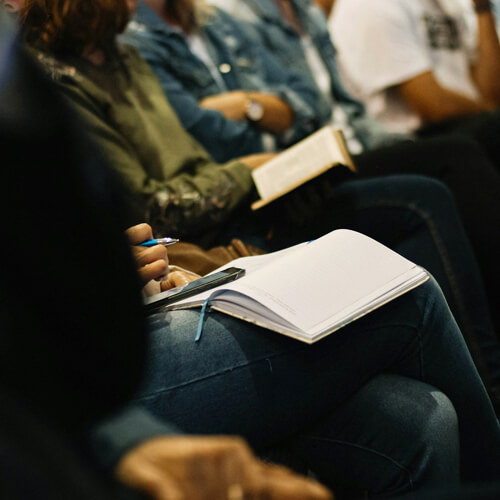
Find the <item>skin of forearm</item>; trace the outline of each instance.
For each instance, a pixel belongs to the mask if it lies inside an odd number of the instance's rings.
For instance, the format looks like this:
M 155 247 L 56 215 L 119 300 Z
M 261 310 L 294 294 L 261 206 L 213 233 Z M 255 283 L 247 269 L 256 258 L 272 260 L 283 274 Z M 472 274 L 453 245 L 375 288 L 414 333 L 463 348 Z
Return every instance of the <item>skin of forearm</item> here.
M 431 72 L 427 72 L 416 77 L 396 87 L 395 88 L 406 105 L 420 116 L 425 122 L 438 122 L 444 120 L 461 116 L 474 114 L 492 109 L 495 107 L 485 101 L 476 101 L 471 99 L 466 96 L 443 87 L 438 83 Z
M 264 109 L 264 114 L 261 120 L 257 124 L 261 130 L 275 134 L 279 134 L 284 132 L 292 125 L 294 117 L 293 111 L 287 102 L 278 97 L 271 94 L 252 92 L 247 93 L 248 98 L 252 99 L 260 103 Z
M 475 64 L 471 69 L 471 74 L 484 101 L 494 105 L 500 104 L 500 44 L 496 28 L 494 17 L 491 11 L 482 11 L 477 14 L 478 30 L 478 49 L 477 60 Z
M 262 105 L 264 112 L 263 118 L 254 124 L 263 131 L 269 132 L 275 134 L 283 133 L 291 126 L 294 116 L 293 112 L 289 105 L 285 101 L 278 97 L 271 94 L 256 92 L 247 92 L 239 90 L 212 96 L 208 96 L 200 101 L 201 108 L 216 110 L 223 114 L 227 119 L 238 121 L 243 121 L 247 120 L 246 111 L 249 101 L 253 100 L 258 102 Z
M 485 111 L 491 110 L 493 107 L 486 103 L 474 101 L 460 94 L 444 89 L 434 105 L 430 103 L 421 104 L 414 106 L 410 106 L 427 122 L 437 122 L 458 117 L 476 114 Z

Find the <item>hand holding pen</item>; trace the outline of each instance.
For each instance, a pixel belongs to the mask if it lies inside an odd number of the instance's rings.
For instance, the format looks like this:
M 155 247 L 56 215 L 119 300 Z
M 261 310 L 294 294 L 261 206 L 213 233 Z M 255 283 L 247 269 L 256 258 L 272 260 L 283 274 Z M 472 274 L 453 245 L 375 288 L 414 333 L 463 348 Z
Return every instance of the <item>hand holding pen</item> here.
M 153 239 L 152 228 L 147 224 L 143 223 L 131 227 L 126 230 L 126 234 L 132 247 L 131 248 L 135 259 L 139 274 L 144 284 L 153 279 L 160 280 L 165 279 L 168 273 L 168 262 L 167 249 L 164 243 L 172 244 L 179 241 L 169 237 L 163 244 L 161 239 Z

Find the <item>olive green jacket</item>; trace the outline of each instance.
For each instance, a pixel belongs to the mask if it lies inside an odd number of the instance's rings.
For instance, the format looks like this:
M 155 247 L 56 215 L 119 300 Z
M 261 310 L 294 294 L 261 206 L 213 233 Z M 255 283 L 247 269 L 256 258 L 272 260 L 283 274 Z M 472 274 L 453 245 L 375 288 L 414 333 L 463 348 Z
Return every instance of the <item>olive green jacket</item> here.
M 133 203 L 139 206 L 144 219 L 150 222 L 157 233 L 172 234 L 197 238 L 225 220 L 236 207 L 249 196 L 253 189 L 250 169 L 237 160 L 223 165 L 216 164 L 204 149 L 184 130 L 167 100 L 154 74 L 132 47 L 122 45 L 120 49 L 121 61 L 98 68 L 81 59 L 56 59 L 47 54 L 35 52 L 36 58 L 83 118 L 91 137 L 101 150 L 113 168 L 118 172 L 133 195 Z

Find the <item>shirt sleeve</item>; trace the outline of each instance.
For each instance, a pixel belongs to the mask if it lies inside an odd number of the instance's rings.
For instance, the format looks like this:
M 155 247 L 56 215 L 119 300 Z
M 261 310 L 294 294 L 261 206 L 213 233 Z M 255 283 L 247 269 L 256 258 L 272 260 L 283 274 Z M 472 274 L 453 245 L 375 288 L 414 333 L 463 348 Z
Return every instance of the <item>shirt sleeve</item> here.
M 415 7 L 406 7 L 398 0 L 339 0 L 330 23 L 331 33 L 339 52 L 342 68 L 346 75 L 363 97 L 371 95 L 409 80 L 416 76 L 432 69 L 431 61 L 428 52 L 417 31 L 419 19 L 415 17 Z
M 150 439 L 161 436 L 173 435 L 181 433 L 176 427 L 159 420 L 143 409 L 135 406 L 129 406 L 99 423 L 90 430 L 89 437 L 90 448 L 98 463 L 102 468 L 111 469 L 131 449 Z
M 278 96 L 289 105 L 294 114 L 293 121 L 289 129 L 276 137 L 279 145 L 283 148 L 287 147 L 310 134 L 323 125 L 320 117 L 325 116 L 322 108 L 324 102 L 317 88 L 304 79 L 299 73 L 291 70 L 281 63 L 279 59 L 266 47 L 261 34 L 255 24 L 236 20 L 221 11 L 220 16 L 224 22 L 233 23 L 235 30 L 239 31 L 246 49 L 254 61 L 259 61 L 260 70 L 262 74 L 262 87 L 256 90 Z
M 156 234 L 172 231 L 184 238 L 206 232 L 210 228 L 222 223 L 242 201 L 248 199 L 254 188 L 250 169 L 238 160 L 221 165 L 214 162 L 205 155 L 189 162 L 183 170 L 166 179 L 160 180 L 150 176 L 127 141 L 102 118 L 99 110 L 89 98 L 71 85 L 62 85 L 61 89 L 87 125 L 87 131 L 112 168 L 117 171 L 129 194 L 136 213 L 151 224 Z

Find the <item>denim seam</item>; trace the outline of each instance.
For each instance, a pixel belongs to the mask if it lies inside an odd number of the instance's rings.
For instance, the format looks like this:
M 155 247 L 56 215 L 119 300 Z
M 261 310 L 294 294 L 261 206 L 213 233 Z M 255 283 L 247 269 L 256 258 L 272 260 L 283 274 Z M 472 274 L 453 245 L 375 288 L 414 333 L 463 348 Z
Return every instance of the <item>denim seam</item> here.
M 198 383 L 223 374 L 247 367 L 259 362 L 266 361 L 291 353 L 295 352 L 308 346 L 300 345 L 292 349 L 255 359 L 249 362 L 239 364 L 227 369 L 210 374 L 205 376 L 190 380 L 181 384 L 149 393 L 138 398 L 134 398 L 134 401 L 140 401 L 164 393 L 183 388 L 193 384 Z M 397 328 L 402 327 L 415 329 L 415 325 L 407 324 L 402 322 L 396 324 L 375 326 L 366 328 L 367 331 L 374 331 L 389 328 Z
M 243 368 L 250 366 L 253 364 L 272 359 L 280 356 L 284 354 L 288 354 L 297 351 L 304 346 L 296 346 L 298 347 L 289 350 L 271 355 L 264 356 L 260 358 L 225 369 L 205 376 L 190 380 L 181 384 L 177 385 L 154 392 L 148 394 L 134 400 L 139 401 L 154 396 L 189 386 L 190 385 L 204 381 L 217 376 Z
M 430 213 L 420 208 L 416 205 L 412 203 L 405 204 L 386 200 L 380 200 L 380 202 L 372 204 L 362 205 L 362 208 L 383 207 L 385 206 L 398 208 L 411 211 L 413 212 L 424 221 L 436 246 L 439 255 L 441 259 L 447 276 L 450 282 L 450 286 L 457 301 L 457 304 L 460 309 L 460 314 L 468 317 L 467 311 L 453 268 L 448 252 Z
M 461 318 L 462 332 L 466 334 L 468 346 L 474 353 L 475 360 L 482 373 L 489 373 L 474 335 L 471 321 L 465 305 L 465 301 L 461 292 L 446 246 L 443 241 L 430 213 L 422 209 L 413 203 L 406 203 L 396 202 L 389 200 L 381 200 L 375 203 L 360 204 L 361 208 L 369 209 L 376 207 L 392 207 L 410 211 L 416 214 L 426 225 L 433 240 L 443 265 L 445 273 L 449 281 L 450 288 L 453 295 Z
M 378 456 L 388 461 L 404 472 L 408 475 L 408 482 L 413 490 L 413 481 L 411 471 L 401 464 L 392 458 L 374 449 L 370 448 L 357 444 L 345 441 L 306 435 L 302 438 L 306 439 L 323 442 L 332 443 L 358 449 Z

